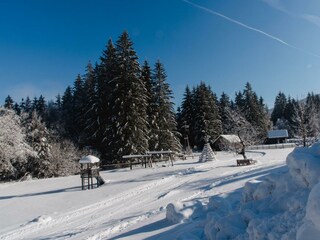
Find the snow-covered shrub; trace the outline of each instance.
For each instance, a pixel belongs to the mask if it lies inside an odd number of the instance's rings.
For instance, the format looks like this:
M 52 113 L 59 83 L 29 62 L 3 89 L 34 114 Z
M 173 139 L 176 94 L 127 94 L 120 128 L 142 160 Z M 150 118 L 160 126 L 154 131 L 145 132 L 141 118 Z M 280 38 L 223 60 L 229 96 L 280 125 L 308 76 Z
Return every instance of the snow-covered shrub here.
M 16 179 L 23 175 L 26 171 L 26 166 L 28 159 L 36 156 L 36 154 L 26 140 L 26 136 L 23 131 L 20 118 L 14 111 L 3 108 L 0 108 L 0 180 L 11 179 Z
M 53 166 L 52 166 L 54 173 L 55 176 L 65 176 L 75 174 L 79 172 L 80 168 L 78 161 L 79 161 L 80 157 L 87 154 L 80 151 L 76 148 L 72 142 L 65 140 L 60 142 L 55 142 L 51 144 L 51 148 L 50 161 L 51 162 Z

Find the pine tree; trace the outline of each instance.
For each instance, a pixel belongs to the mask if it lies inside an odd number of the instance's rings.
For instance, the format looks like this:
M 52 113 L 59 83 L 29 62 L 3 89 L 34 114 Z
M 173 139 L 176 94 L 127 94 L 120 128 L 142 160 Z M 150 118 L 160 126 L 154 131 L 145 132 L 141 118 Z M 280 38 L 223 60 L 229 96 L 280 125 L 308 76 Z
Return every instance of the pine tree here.
M 203 82 L 196 88 L 195 95 L 195 127 L 194 125 L 195 131 L 195 141 L 197 145 L 198 149 L 202 149 L 205 143 L 207 138 L 211 141 L 217 138 L 222 132 L 222 127 L 221 120 L 219 114 L 219 110 L 216 97 L 208 86 Z
M 194 128 L 195 124 L 194 119 L 195 114 L 194 107 L 194 97 L 188 85 L 186 87 L 184 95 L 181 106 L 181 111 L 180 116 L 178 119 L 178 129 L 181 134 L 182 132 L 182 135 L 183 139 L 181 139 L 185 146 L 186 148 L 188 145 L 193 146 L 195 145 L 194 138 L 192 137 L 194 134 Z
M 96 119 L 92 124 L 98 128 L 94 134 L 96 141 L 96 148 L 100 151 L 102 162 L 112 162 L 114 157 L 117 154 L 113 144 L 117 135 L 117 124 L 113 114 L 112 109 L 116 101 L 117 97 L 113 92 L 118 86 L 117 77 L 118 64 L 117 63 L 116 49 L 111 40 L 109 40 L 101 58 L 100 57 L 101 63 L 96 66 L 96 79 L 97 77 L 96 103 L 94 106 L 95 113 L 92 112 L 91 116 L 96 115 Z
M 237 92 L 235 101 L 236 109 L 239 109 L 245 117 L 247 121 L 253 125 L 258 133 L 259 136 L 262 141 L 266 138 L 268 128 L 269 128 L 269 120 L 268 114 L 266 110 L 266 106 L 264 104 L 262 97 L 258 98 L 257 94 L 254 92 L 252 88 L 250 83 L 246 83 L 246 84 L 245 88 L 241 94 L 241 92 Z
M 24 109 L 24 112 L 31 114 L 32 110 L 32 104 L 30 99 L 29 96 L 27 96 L 25 102 L 25 103 L 24 106 L 25 104 L 23 111 Z
M 21 109 L 18 103 L 15 103 L 13 107 L 13 109 L 16 113 L 16 114 L 20 115 L 21 113 Z
M 133 44 L 129 37 L 128 33 L 124 32 L 119 38 L 116 44 L 117 69 L 116 76 L 112 81 L 114 87 L 111 96 L 114 101 L 112 104 L 110 114 L 112 121 L 110 128 L 112 134 L 112 138 L 109 144 L 111 152 L 116 160 L 121 160 L 122 155 L 145 153 L 148 149 L 148 133 L 147 112 L 147 97 L 145 85 L 140 76 L 141 72 L 136 53 L 133 48 Z
M 39 116 L 43 119 L 45 119 L 47 107 L 45 99 L 43 96 L 44 95 L 40 95 L 38 100 L 37 101 L 36 106 L 36 110 Z
M 10 95 L 8 95 L 5 100 L 4 107 L 8 109 L 13 109 L 14 107 L 14 102 Z
M 143 82 L 146 89 L 147 104 L 147 108 L 148 124 L 151 125 L 152 119 L 152 106 L 154 105 L 153 98 L 153 94 L 152 89 L 153 83 L 151 73 L 151 69 L 148 62 L 146 61 L 144 61 L 144 65 L 142 66 L 141 75 L 141 79 Z
M 97 88 L 96 73 L 91 63 L 89 62 L 86 69 L 86 73 L 84 77 L 84 89 L 86 97 L 86 100 L 84 108 L 84 118 L 83 120 L 84 124 L 85 144 L 90 147 L 96 149 L 98 145 L 97 142 L 97 136 L 96 134 L 99 126 L 97 121 L 98 117 L 98 111 Z
M 287 103 L 287 99 L 284 93 L 281 92 L 280 91 L 276 97 L 272 114 L 271 115 L 271 120 L 272 120 L 274 125 L 276 125 L 277 120 L 280 119 L 284 119 L 285 117 L 284 115 Z
M 219 102 L 219 111 L 222 124 L 222 130 L 224 134 L 228 134 L 232 133 L 231 129 L 232 123 L 231 125 L 229 117 L 227 112 L 231 110 L 231 104 L 229 96 L 225 93 L 223 92 L 221 95 Z
M 72 91 L 70 86 L 68 86 L 65 91 L 62 97 L 61 111 L 62 113 L 63 118 L 61 119 L 62 123 L 62 126 L 64 126 L 64 131 L 66 131 L 62 134 L 63 136 L 68 138 L 69 139 L 73 139 L 74 135 L 74 127 L 76 127 L 74 121 L 74 115 L 73 100 L 73 96 Z
M 153 72 L 153 87 L 155 110 L 155 120 L 157 129 L 153 129 L 154 133 L 158 138 L 157 144 L 158 145 L 154 146 L 155 150 L 164 150 L 181 151 L 181 145 L 178 136 L 177 127 L 177 123 L 175 118 L 174 105 L 172 101 L 173 97 L 173 94 L 168 83 L 166 81 L 166 73 L 163 64 L 158 60 L 155 65 Z
M 86 101 L 87 101 L 84 88 L 84 84 L 83 80 L 80 75 L 81 74 L 78 74 L 74 83 L 73 90 L 73 101 L 72 99 L 73 105 L 73 111 L 74 115 L 73 118 L 75 127 L 73 129 L 73 135 L 76 142 L 81 146 L 83 146 L 84 142 L 84 130 L 85 126 L 84 125 L 85 105 Z
M 31 112 L 38 110 L 37 109 L 38 102 L 38 98 L 36 97 L 34 97 L 31 103 Z

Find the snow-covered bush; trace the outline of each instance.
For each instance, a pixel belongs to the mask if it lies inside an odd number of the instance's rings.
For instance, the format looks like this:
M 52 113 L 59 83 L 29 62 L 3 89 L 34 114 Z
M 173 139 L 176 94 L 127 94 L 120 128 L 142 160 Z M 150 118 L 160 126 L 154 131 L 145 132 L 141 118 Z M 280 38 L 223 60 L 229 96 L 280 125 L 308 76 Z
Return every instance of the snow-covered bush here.
M 79 172 L 80 168 L 78 161 L 79 161 L 80 157 L 87 154 L 82 151 L 80 151 L 76 148 L 72 142 L 65 140 L 60 142 L 55 142 L 51 144 L 51 148 L 50 161 L 52 164 L 52 168 L 54 172 L 54 176 L 65 176 L 75 174 Z
M 21 176 L 26 172 L 26 166 L 28 158 L 35 157 L 36 155 L 31 146 L 27 143 L 25 134 L 21 126 L 21 122 L 20 117 L 16 115 L 14 111 L 3 108 L 0 108 L 0 180 L 11 179 L 16 179 Z

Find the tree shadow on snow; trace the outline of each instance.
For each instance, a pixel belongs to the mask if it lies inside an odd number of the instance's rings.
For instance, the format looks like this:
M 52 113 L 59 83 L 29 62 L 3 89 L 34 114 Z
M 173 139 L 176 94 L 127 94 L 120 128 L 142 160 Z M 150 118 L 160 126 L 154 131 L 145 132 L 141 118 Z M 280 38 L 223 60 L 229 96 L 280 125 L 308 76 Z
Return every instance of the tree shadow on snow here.
M 76 186 L 78 187 L 74 187 L 59 189 L 49 191 L 33 193 L 30 193 L 18 195 L 2 196 L 0 196 L 0 200 L 4 200 L 13 198 L 28 197 L 43 195 L 59 193 L 66 192 L 79 191 L 81 190 L 81 186 Z
M 116 236 L 109 239 L 112 240 L 116 240 L 121 238 L 128 237 L 142 233 L 150 232 L 165 228 L 166 228 L 172 225 L 172 224 L 167 221 L 166 219 L 162 219 L 162 220 L 157 221 L 147 225 L 141 227 L 130 231 Z M 153 239 L 151 238 L 146 238 L 149 239 Z M 157 238 L 152 238 L 155 239 Z

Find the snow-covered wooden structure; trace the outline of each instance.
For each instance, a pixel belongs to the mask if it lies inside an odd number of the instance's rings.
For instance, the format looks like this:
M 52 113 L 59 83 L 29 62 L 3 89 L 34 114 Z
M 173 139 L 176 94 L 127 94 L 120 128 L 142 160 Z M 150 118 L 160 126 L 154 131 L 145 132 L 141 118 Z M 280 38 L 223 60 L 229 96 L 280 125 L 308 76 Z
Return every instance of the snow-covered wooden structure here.
M 148 167 L 146 166 L 152 167 L 151 156 L 152 155 L 144 154 L 136 154 L 134 155 L 125 155 L 121 157 L 126 160 L 127 160 L 130 168 L 130 170 L 132 170 L 132 166 L 136 164 L 140 164 L 145 166 L 146 169 Z
M 159 151 L 151 151 L 147 152 L 148 154 L 152 156 L 152 161 L 156 161 L 157 158 L 159 160 L 170 161 L 172 166 L 173 166 L 173 163 L 175 152 L 170 150 L 163 150 Z
M 132 170 L 132 166 L 135 165 L 140 164 L 146 168 L 148 167 L 152 167 L 152 163 L 159 161 L 170 161 L 173 167 L 173 163 L 175 152 L 170 150 L 163 150 L 161 151 L 149 151 L 145 153 L 147 154 L 139 154 L 125 155 L 121 157 L 126 160 L 129 165 L 130 169 L 131 170 Z
M 288 131 L 285 129 L 281 129 L 283 130 L 272 130 L 268 131 L 268 137 L 265 142 L 267 144 L 273 144 L 286 143 L 286 139 L 287 139 L 289 135 L 288 136 Z
M 99 173 L 99 164 L 100 160 L 96 157 L 91 155 L 89 155 L 80 159 L 79 164 L 80 162 L 81 168 L 81 174 L 82 190 L 89 189 L 93 189 L 95 185 L 97 187 L 98 187 L 103 184 L 105 183 L 105 182 Z M 96 180 L 94 184 L 94 179 Z
M 204 146 L 204 147 L 199 159 L 199 162 L 203 162 L 216 160 L 215 154 L 214 153 L 209 143 L 206 143 Z
M 239 136 L 231 134 L 224 134 L 222 135 L 221 135 L 213 141 L 213 148 L 218 151 L 234 150 L 238 152 L 241 148 L 241 142 Z

